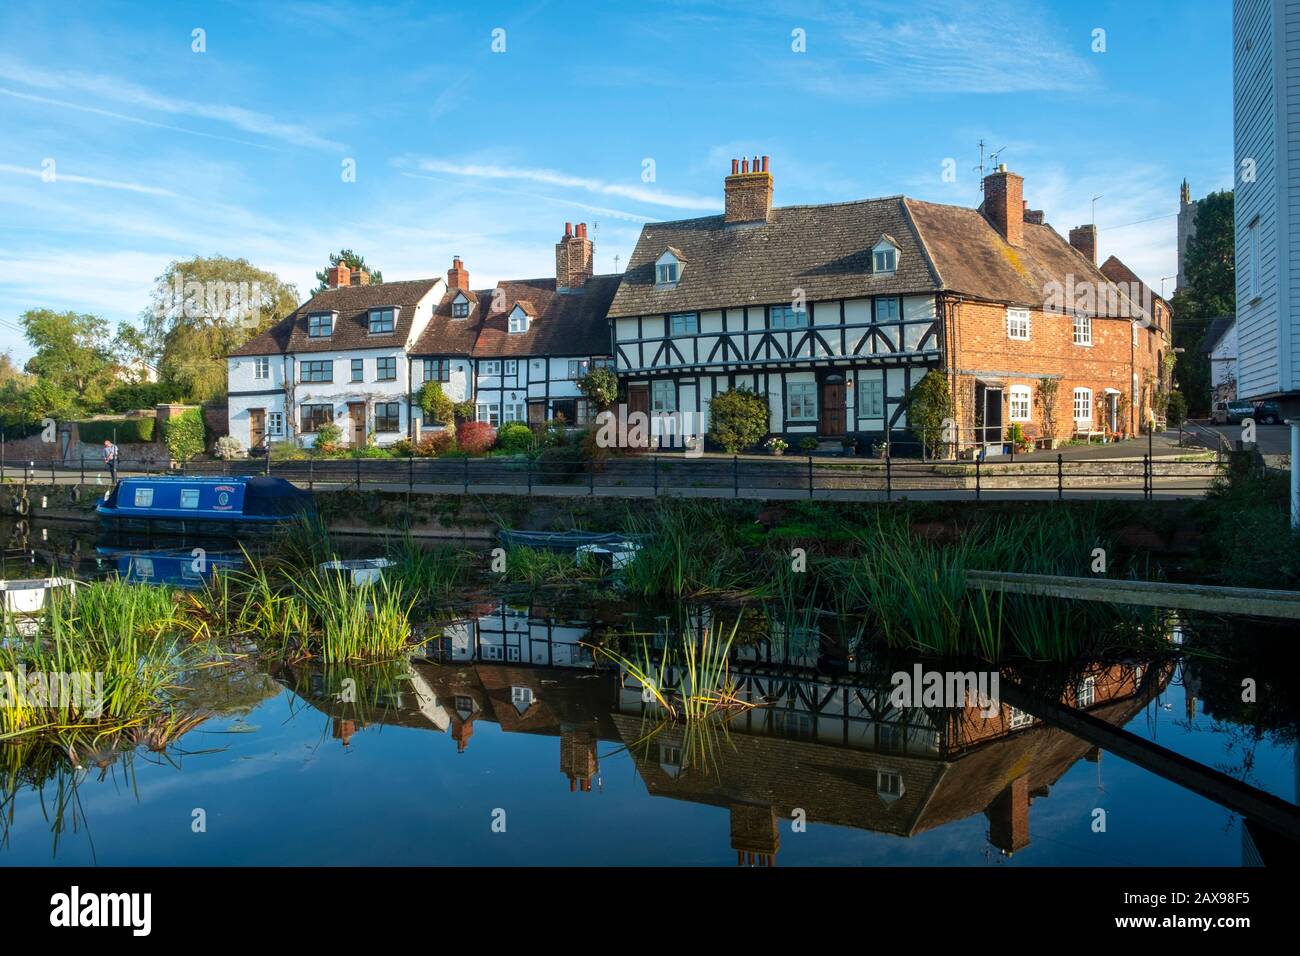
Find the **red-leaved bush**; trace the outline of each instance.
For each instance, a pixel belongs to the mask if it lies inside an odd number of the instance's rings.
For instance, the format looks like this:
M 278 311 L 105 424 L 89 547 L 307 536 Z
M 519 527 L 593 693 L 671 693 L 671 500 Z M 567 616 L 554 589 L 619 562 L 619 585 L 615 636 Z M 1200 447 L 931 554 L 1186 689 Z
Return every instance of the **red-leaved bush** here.
M 481 454 L 487 452 L 494 446 L 496 439 L 496 431 L 489 423 L 476 421 L 469 421 L 458 424 L 456 428 L 456 440 L 460 451 L 466 454 Z
M 419 444 L 419 453 L 431 457 L 441 456 L 456 450 L 457 446 L 455 430 L 449 428 L 445 428 L 441 430 L 423 434 Z

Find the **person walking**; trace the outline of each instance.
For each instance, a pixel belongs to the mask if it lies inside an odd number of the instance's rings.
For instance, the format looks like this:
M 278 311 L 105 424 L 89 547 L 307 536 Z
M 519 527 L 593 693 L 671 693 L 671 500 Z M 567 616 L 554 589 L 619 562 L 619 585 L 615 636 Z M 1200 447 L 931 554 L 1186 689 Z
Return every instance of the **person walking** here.
M 110 440 L 105 440 L 103 454 L 105 464 L 110 473 L 110 478 L 113 485 L 117 484 L 117 470 L 119 458 L 119 448 Z

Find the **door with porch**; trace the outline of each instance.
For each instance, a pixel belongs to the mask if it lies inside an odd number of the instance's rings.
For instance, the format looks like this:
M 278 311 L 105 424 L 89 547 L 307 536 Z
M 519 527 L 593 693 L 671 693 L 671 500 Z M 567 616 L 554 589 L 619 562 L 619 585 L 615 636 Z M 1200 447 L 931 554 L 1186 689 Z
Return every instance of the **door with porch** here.
M 261 408 L 254 408 L 249 410 L 249 449 L 259 448 L 264 444 L 266 437 L 266 410 Z
M 364 447 L 366 443 L 366 402 L 351 402 L 347 405 L 350 424 L 350 436 L 351 444 L 356 447 Z
M 828 376 L 821 384 L 819 399 L 819 419 L 818 432 L 820 436 L 832 438 L 843 437 L 846 433 L 845 382 L 841 376 Z

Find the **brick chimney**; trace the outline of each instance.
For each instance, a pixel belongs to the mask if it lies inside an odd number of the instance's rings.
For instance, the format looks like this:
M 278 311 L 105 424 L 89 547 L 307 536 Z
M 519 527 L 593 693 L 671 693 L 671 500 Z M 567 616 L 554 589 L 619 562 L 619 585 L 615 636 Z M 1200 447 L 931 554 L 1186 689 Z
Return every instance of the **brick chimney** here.
M 447 281 L 448 287 L 452 289 L 465 290 L 469 290 L 469 273 L 463 266 L 462 260 L 458 256 L 453 258 L 452 268 L 447 272 Z
M 1097 262 L 1097 230 L 1095 224 L 1089 224 L 1071 229 L 1069 235 L 1069 244 L 1081 253 L 1095 266 Z
M 769 171 L 769 156 L 756 157 L 751 170 L 750 160 L 732 160 L 732 172 L 725 180 L 725 209 L 724 222 L 729 223 L 761 222 L 769 220 L 772 206 L 773 178 Z
M 1044 210 L 1034 210 L 1030 209 L 1026 200 L 1024 207 L 1023 221 L 1028 223 L 1040 225 L 1044 223 Z
M 1011 247 L 1023 246 L 1023 230 L 1025 203 L 1023 196 L 1023 177 L 1007 170 L 1005 164 L 1000 164 L 995 171 L 984 178 L 984 195 L 983 210 L 986 217 Z
M 1029 778 L 1027 774 L 1014 780 L 994 799 L 985 812 L 990 824 L 988 834 L 989 842 L 1008 856 L 1030 845 L 1029 818 L 1030 797 L 1028 789 Z
M 329 268 L 326 283 L 328 288 L 334 288 L 365 285 L 369 284 L 369 273 L 363 268 L 352 269 L 345 263 L 341 262 L 337 265 Z
M 564 236 L 556 245 L 556 276 L 557 290 L 580 290 L 594 273 L 594 245 L 587 235 L 587 223 L 578 223 L 575 227 L 572 223 L 566 222 Z

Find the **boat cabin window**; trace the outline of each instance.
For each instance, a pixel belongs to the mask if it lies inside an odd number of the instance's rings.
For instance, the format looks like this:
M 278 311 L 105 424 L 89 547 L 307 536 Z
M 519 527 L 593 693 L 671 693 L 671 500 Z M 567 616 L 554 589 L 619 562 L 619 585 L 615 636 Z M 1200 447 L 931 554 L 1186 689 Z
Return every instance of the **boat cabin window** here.
M 154 494 L 154 489 L 150 487 L 135 488 L 134 503 L 134 507 L 151 507 L 153 502 Z
M 180 495 L 180 507 L 187 509 L 197 509 L 199 502 L 199 489 L 186 488 L 181 490 Z

